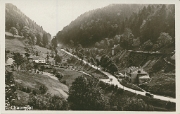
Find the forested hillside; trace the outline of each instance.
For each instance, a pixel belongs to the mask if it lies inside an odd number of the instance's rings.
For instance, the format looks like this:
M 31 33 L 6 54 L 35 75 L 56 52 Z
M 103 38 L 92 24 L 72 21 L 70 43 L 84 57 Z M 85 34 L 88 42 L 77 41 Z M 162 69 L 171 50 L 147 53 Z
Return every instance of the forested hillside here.
M 16 35 L 22 36 L 25 38 L 23 39 L 28 39 L 30 44 L 37 45 L 45 47 L 50 47 L 48 46 L 51 40 L 51 35 L 45 31 L 43 30 L 42 26 L 39 26 L 39 25 L 24 14 L 15 6 L 12 4 L 8 3 L 6 4 L 5 17 L 5 31 L 8 32 L 13 33 L 11 34 Z
M 170 45 L 174 47 L 175 32 L 175 6 L 173 5 L 125 5 L 121 5 L 117 4 L 115 5 L 110 5 L 106 7 L 99 9 L 93 10 L 80 15 L 77 19 L 73 21 L 61 31 L 60 30 L 56 36 L 57 40 L 64 44 L 72 45 L 76 45 L 80 44 L 84 47 L 88 47 L 95 46 L 98 48 L 104 48 L 104 46 L 111 48 L 116 44 L 120 44 L 121 47 L 125 49 L 130 49 L 153 50 L 161 50 L 164 46 L 168 47 Z

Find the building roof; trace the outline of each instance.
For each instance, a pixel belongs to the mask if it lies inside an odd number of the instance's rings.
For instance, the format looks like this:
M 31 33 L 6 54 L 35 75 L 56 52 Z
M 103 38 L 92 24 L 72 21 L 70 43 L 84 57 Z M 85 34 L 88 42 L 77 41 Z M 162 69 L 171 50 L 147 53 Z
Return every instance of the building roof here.
M 14 61 L 12 58 L 8 58 L 5 65 L 12 65 Z
M 34 56 L 31 55 L 27 58 L 31 59 L 32 57 L 32 60 Z
M 129 67 L 127 70 L 127 73 L 134 74 L 149 74 L 141 68 L 136 67 L 132 66 L 133 67 Z
M 37 56 L 33 57 L 33 60 L 44 60 L 45 58 Z
M 149 75 L 147 75 L 139 77 L 139 79 L 150 79 Z
M 35 56 L 31 55 L 27 58 L 35 60 L 44 60 L 45 58 L 39 56 Z
M 131 73 L 138 70 L 140 68 L 132 66 L 127 69 L 127 73 Z

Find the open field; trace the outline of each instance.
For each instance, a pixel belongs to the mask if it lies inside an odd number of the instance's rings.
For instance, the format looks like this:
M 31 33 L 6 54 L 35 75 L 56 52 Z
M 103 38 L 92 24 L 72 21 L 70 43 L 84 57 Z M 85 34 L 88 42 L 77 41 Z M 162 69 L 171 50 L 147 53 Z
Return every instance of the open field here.
M 39 45 L 35 45 L 34 47 L 35 51 L 40 51 L 41 53 L 48 54 L 46 53 L 51 51 L 50 50 L 46 48 L 38 46 Z
M 24 45 L 20 40 L 16 39 L 5 39 L 5 43 L 6 47 L 5 45 L 6 49 L 7 50 L 8 50 L 12 52 L 16 52 L 15 53 L 17 52 L 20 53 L 25 53 L 26 52 L 24 48 L 25 46 Z
M 44 86 L 47 87 L 47 92 L 45 93 L 49 93 L 53 95 L 57 95 L 63 97 L 63 98 L 67 98 L 68 96 L 68 87 L 65 85 L 61 83 L 57 80 L 54 79 L 49 76 L 41 74 L 33 74 L 33 73 L 18 71 L 20 72 L 14 72 L 14 76 L 16 84 L 18 85 L 18 84 L 22 86 L 27 87 L 34 90 L 35 88 L 35 90 L 40 88 L 40 86 Z
M 86 65 L 77 64 L 73 66 L 77 69 L 76 70 L 84 71 L 84 72 L 89 74 L 96 78 L 101 79 L 108 79 L 108 77 L 101 72 L 87 65 Z
M 68 72 L 64 72 L 66 75 L 61 79 L 62 83 L 64 81 L 66 81 L 66 84 L 69 88 L 77 77 L 78 79 L 78 77 L 83 75 L 84 77 L 85 75 L 82 74 L 82 73 L 74 71 L 70 71 L 67 73 Z M 69 74 L 68 75 L 68 73 L 69 73 Z M 71 74 L 72 74 L 72 75 L 71 76 Z
M 8 38 L 8 35 L 5 40 L 5 44 L 6 50 L 8 50 L 12 52 L 19 53 L 25 53 L 26 52 L 25 49 L 26 46 L 23 44 L 23 40 L 25 39 L 15 38 Z M 52 52 L 48 49 L 43 47 L 41 47 L 37 45 L 33 46 L 31 47 L 33 47 L 33 51 L 37 51 L 41 53 L 42 54 L 47 54 L 47 52 Z
M 70 87 L 71 86 L 73 81 L 78 77 L 83 75 L 83 73 L 68 69 L 60 68 L 56 68 L 57 71 L 62 73 L 64 75 L 62 79 L 61 78 L 61 82 L 64 82 L 65 81 L 67 86 Z M 49 72 L 51 72 L 52 69 L 48 71 Z
M 73 67 L 77 70 L 83 71 L 95 77 L 95 78 L 102 79 L 108 79 L 108 77 L 96 69 L 93 68 L 87 64 L 83 64 L 81 61 L 76 59 L 74 63 L 72 63 L 70 64 L 74 66 Z
M 61 82 L 65 82 L 68 87 L 70 87 L 71 86 L 73 81 L 78 77 L 84 75 L 82 72 L 80 72 L 73 70 L 61 68 L 56 67 L 55 69 L 59 72 L 61 72 L 64 76 L 61 80 Z M 89 74 L 98 79 L 108 79 L 108 77 L 107 76 L 103 74 L 99 71 L 93 69 L 88 71 L 86 70 L 83 71 Z M 52 69 L 46 69 L 47 72 L 51 72 L 54 70 Z

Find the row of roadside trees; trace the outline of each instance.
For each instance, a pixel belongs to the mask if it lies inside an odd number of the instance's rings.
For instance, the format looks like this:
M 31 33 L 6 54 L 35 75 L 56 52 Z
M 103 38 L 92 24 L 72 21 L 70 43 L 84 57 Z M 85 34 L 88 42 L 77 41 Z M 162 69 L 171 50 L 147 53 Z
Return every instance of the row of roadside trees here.
M 124 97 L 123 94 L 123 89 L 122 91 L 115 87 L 104 83 L 105 82 L 97 82 L 99 81 L 93 78 L 84 76 L 79 76 L 81 77 L 76 78 L 69 90 L 69 96 L 67 100 L 69 104 L 69 108 L 73 110 L 122 110 L 127 111 L 148 110 L 154 110 L 153 106 L 150 105 L 144 102 L 143 100 L 136 97 L 132 97 L 128 96 Z M 119 97 L 118 101 L 114 99 L 117 97 Z M 110 95 L 104 94 L 106 93 L 110 93 Z M 122 95 L 122 99 L 121 97 Z

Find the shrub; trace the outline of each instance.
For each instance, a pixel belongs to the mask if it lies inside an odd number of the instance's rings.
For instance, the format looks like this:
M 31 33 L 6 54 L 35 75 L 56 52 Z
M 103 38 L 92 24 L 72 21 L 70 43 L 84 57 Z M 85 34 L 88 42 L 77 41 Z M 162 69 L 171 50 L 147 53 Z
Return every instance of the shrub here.
M 63 74 L 59 72 L 54 75 L 58 78 L 59 82 L 63 77 Z
M 105 83 L 101 81 L 100 80 L 99 85 L 103 90 L 106 86 L 106 83 Z
M 123 110 L 126 111 L 152 111 L 155 109 L 153 107 L 145 103 L 142 99 L 139 99 L 135 97 L 133 98 L 128 98 L 125 104 L 124 105 Z
M 64 81 L 60 82 L 66 85 L 66 80 L 62 80 Z
M 34 89 L 32 92 L 35 96 L 37 93 Z
M 30 93 L 31 91 L 31 89 L 27 87 L 26 90 L 27 93 Z
M 41 94 L 45 94 L 47 91 L 47 87 L 43 85 L 42 84 L 39 88 Z
M 57 72 L 57 71 L 54 67 L 53 72 L 54 76 Z
M 165 107 L 166 109 L 170 109 L 174 107 L 175 107 L 175 103 L 169 102 L 167 102 Z
M 26 87 L 22 87 L 21 91 L 22 90 L 24 92 L 26 92 Z
M 71 88 L 70 86 L 68 101 L 70 104 L 71 109 L 76 110 L 103 110 L 106 108 L 106 104 L 109 102 L 107 100 L 101 92 L 100 89 L 95 86 L 97 84 L 93 84 L 95 83 L 95 80 L 91 80 L 86 78 L 82 76 L 83 77 L 80 77 L 76 78 L 74 82 L 73 81 Z
M 125 89 L 118 88 L 117 91 L 118 94 L 123 94 L 124 90 Z
M 68 104 L 66 100 L 58 96 L 53 96 L 46 94 L 48 95 L 36 95 L 38 96 L 30 95 L 29 98 L 28 105 L 33 106 L 34 109 L 43 110 L 68 110 Z
M 116 90 L 117 92 L 118 88 L 117 84 L 114 88 L 115 92 Z

